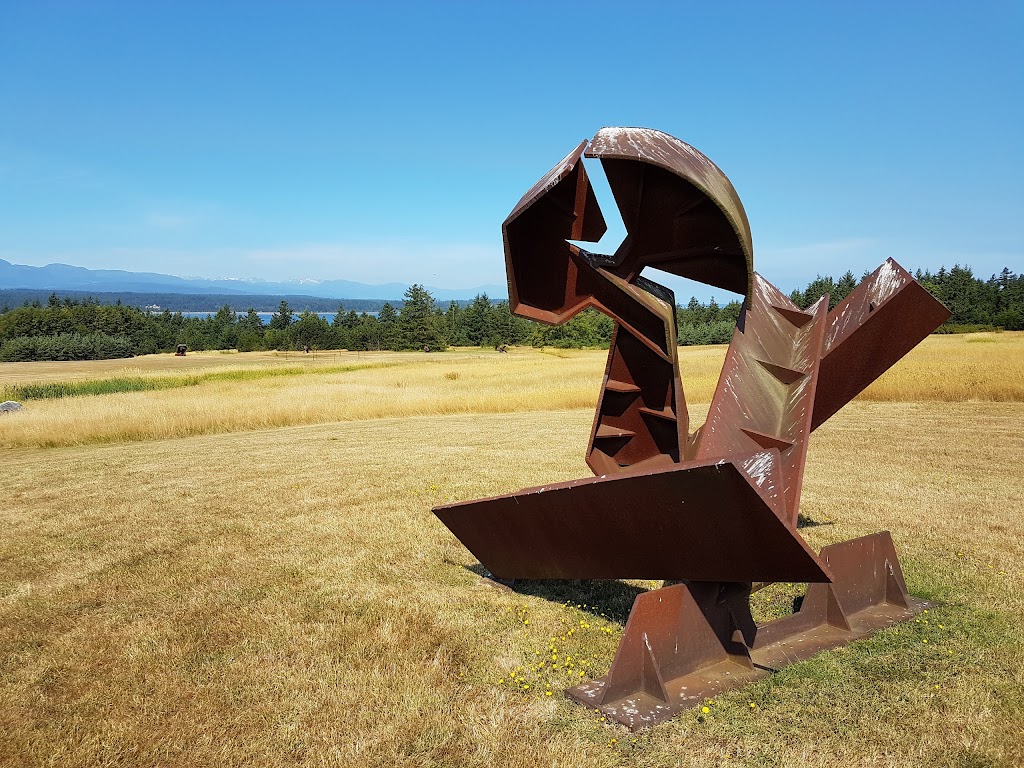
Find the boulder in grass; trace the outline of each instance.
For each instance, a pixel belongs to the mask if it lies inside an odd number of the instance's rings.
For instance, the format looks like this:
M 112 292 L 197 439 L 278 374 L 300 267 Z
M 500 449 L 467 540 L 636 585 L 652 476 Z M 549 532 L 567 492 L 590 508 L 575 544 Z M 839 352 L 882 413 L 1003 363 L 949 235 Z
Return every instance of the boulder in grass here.
M 23 406 L 19 403 L 14 401 L 7 401 L 0 403 L 0 414 L 16 411 L 22 410 Z

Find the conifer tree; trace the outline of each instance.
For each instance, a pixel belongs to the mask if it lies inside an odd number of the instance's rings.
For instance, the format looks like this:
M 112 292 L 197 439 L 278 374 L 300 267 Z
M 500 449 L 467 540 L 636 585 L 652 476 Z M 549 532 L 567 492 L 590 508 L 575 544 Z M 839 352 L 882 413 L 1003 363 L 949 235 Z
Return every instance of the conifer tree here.
M 278 311 L 272 315 L 269 327 L 274 330 L 285 330 L 293 323 L 293 314 L 286 300 L 281 300 Z
M 446 346 L 435 314 L 435 302 L 433 297 L 422 285 L 412 284 L 404 294 L 404 302 L 399 317 L 399 325 L 403 347 L 407 349 L 428 349 L 432 351 L 442 349 Z

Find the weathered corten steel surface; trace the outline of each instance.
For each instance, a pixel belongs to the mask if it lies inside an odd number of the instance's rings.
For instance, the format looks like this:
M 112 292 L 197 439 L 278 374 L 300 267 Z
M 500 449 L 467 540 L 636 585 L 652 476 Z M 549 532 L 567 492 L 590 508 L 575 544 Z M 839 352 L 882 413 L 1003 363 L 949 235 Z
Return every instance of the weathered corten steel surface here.
M 936 328 L 951 317 L 950 311 L 930 294 L 893 260 L 889 259 L 862 281 L 854 291 L 829 314 L 829 327 L 825 335 L 818 389 L 815 399 L 811 428 L 815 429 L 887 370 Z
M 588 306 L 595 306 L 596 277 L 592 268 L 567 239 L 596 241 L 605 233 L 606 226 L 591 185 L 580 159 L 586 145 L 585 140 L 531 188 L 515 207 L 502 226 L 512 311 L 528 318 L 553 324 L 564 322 Z
M 581 143 L 529 190 L 502 225 L 512 312 L 546 323 L 562 323 L 589 306 L 611 315 L 617 325 L 609 355 L 608 368 L 587 453 L 587 462 L 596 475 L 615 473 L 626 467 L 663 466 L 685 459 L 689 421 L 678 373 L 674 298 L 669 290 L 640 276 L 644 267 L 653 267 L 746 295 L 753 281 L 751 237 L 746 215 L 735 189 L 722 171 L 698 150 L 662 132 L 639 128 L 609 128 L 600 130 L 587 149 L 588 156 L 601 159 L 628 235 L 614 255 L 592 254 L 566 241 L 597 242 L 607 229 L 581 158 L 588 142 Z
M 566 691 L 569 697 L 633 728 L 647 727 L 714 694 L 912 616 L 926 604 L 909 596 L 890 535 L 885 532 L 826 547 L 816 556 L 796 531 L 809 435 L 951 315 L 897 263 L 889 259 L 829 313 L 827 296 L 803 310 L 753 270 L 753 247 L 748 221 L 737 193 L 723 172 L 699 151 L 667 134 L 643 128 L 605 128 L 570 152 L 523 197 L 503 224 L 511 309 L 521 316 L 558 325 L 589 306 L 611 316 L 615 327 L 586 458 L 596 477 L 526 489 L 514 494 L 436 507 L 434 512 L 495 577 L 506 579 L 661 579 L 685 582 L 639 595 L 609 675 Z M 679 369 L 674 295 L 641 274 L 648 266 L 745 295 L 745 299 L 705 424 L 691 433 Z M 596 242 L 607 230 L 582 157 L 600 159 L 628 234 L 613 255 L 591 253 L 568 241 Z M 810 583 L 799 612 L 759 627 L 749 613 L 750 592 L 774 581 Z
M 747 301 L 727 354 L 722 373 L 704 425 L 694 444 L 696 458 L 725 456 L 757 448 L 777 448 L 782 456 L 788 523 L 795 527 L 823 340 L 827 322 L 828 297 L 824 297 L 805 312 L 800 311 L 787 297 L 756 274 L 754 288 Z
M 636 276 L 647 266 L 741 294 L 749 293 L 753 270 L 753 248 L 747 216 L 733 185 L 717 165 L 693 147 L 663 132 L 644 128 L 603 128 L 595 135 L 586 151 L 587 157 L 600 158 L 628 235 L 622 245 L 610 259 L 609 267 L 625 277 Z
M 651 296 L 649 303 L 665 325 L 672 346 L 665 352 L 653 348 L 629 327 L 619 323 L 615 328 L 587 455 L 587 463 L 597 475 L 617 474 L 627 468 L 669 466 L 683 459 L 688 435 L 688 413 L 679 377 L 674 315 L 675 308 Z
M 624 578 L 711 581 L 828 581 L 829 575 L 786 517 L 782 462 L 776 449 L 714 460 L 701 460 L 653 470 L 635 470 L 614 476 L 590 478 L 520 491 L 515 494 L 435 508 L 435 513 L 460 539 L 498 579 L 605 579 Z
M 635 730 L 649 726 L 727 690 L 765 676 L 786 665 L 839 646 L 916 615 L 930 604 L 909 596 L 889 533 L 882 532 L 823 548 L 820 556 L 833 574 L 832 584 L 812 584 L 798 612 L 760 627 L 754 626 L 748 609 L 749 584 L 679 584 L 641 594 L 636 600 L 608 675 L 566 690 L 567 697 Z M 753 626 L 753 640 L 747 640 Z

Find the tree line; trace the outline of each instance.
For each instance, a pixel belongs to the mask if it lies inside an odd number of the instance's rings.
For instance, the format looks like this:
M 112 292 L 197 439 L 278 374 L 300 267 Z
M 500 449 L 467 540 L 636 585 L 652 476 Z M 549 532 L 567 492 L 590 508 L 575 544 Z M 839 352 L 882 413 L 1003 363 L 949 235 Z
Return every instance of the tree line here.
M 952 312 L 952 317 L 938 332 L 958 332 L 974 330 L 1024 330 L 1024 274 L 1016 274 L 1005 268 L 998 274 L 983 280 L 975 276 L 969 267 L 957 265 L 948 270 L 944 267 L 935 272 L 917 270 L 914 277 Z M 790 299 L 804 310 L 826 293 L 830 295 L 829 305 L 830 310 L 850 294 L 858 283 L 850 271 L 837 280 L 819 275 L 802 291 L 793 291 Z
M 309 308 L 296 313 L 285 299 L 266 324 L 253 307 L 240 316 L 227 303 L 208 317 L 185 317 L 179 312 L 152 312 L 119 303 L 106 305 L 93 298 L 79 299 L 51 294 L 46 304 L 36 300 L 18 308 L 0 308 L 0 361 L 93 359 L 172 351 L 182 343 L 192 350 L 237 349 L 241 351 L 305 349 L 391 350 L 442 350 L 449 346 L 484 346 L 525 345 L 571 348 L 608 347 L 614 327 L 610 318 L 593 310 L 584 311 L 562 326 L 547 326 L 512 315 L 507 301 L 494 302 L 483 293 L 468 303 L 452 302 L 441 308 L 426 288 L 413 284 L 398 307 L 385 302 L 377 315 L 339 306 L 331 323 Z M 942 332 L 991 329 L 1024 330 L 1024 276 L 1005 270 L 985 281 L 975 277 L 969 268 L 958 266 L 933 273 L 918 271 L 915 277 L 954 313 Z M 706 305 L 693 297 L 686 306 L 677 307 L 679 345 L 718 344 L 729 342 L 742 307 L 737 300 L 719 306 L 713 298 Z M 832 309 L 860 282 L 849 272 L 836 279 L 819 275 L 802 290 L 794 290 L 790 298 L 803 309 L 828 292 Z
M 173 351 L 181 344 L 192 350 L 235 349 L 241 351 L 323 349 L 372 350 L 442 350 L 449 346 L 499 346 L 529 343 L 533 324 L 510 313 L 507 300 L 494 303 L 484 294 L 469 303 L 452 301 L 445 309 L 438 307 L 431 293 L 418 284 L 409 287 L 399 308 L 386 301 L 376 315 L 339 306 L 331 323 L 309 308 L 296 313 L 285 299 L 266 324 L 253 307 L 241 315 L 227 304 L 206 317 L 188 317 L 179 312 L 154 312 L 119 303 L 105 304 L 94 298 L 79 299 L 51 294 L 46 304 L 36 300 L 18 308 L 0 308 L 0 361 L 93 359 Z

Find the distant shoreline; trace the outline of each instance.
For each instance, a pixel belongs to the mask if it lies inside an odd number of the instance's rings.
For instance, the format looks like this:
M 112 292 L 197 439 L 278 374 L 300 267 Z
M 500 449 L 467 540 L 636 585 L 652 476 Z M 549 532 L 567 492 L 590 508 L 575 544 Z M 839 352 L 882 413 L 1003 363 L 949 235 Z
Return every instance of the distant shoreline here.
M 403 304 L 403 299 L 362 299 L 328 298 L 304 295 L 238 294 L 188 294 L 169 292 L 139 292 L 4 288 L 0 292 L 0 307 L 7 306 L 11 308 L 22 306 L 25 302 L 46 304 L 51 294 L 56 294 L 59 299 L 70 298 L 79 301 L 92 297 L 102 304 L 121 304 L 145 310 L 155 304 L 161 308 L 153 311 L 162 312 L 166 309 L 171 312 L 215 314 L 225 304 L 235 311 L 244 313 L 251 307 L 258 312 L 276 312 L 282 301 L 286 301 L 294 313 L 307 310 L 322 313 L 336 314 L 340 304 L 346 311 L 379 313 L 385 303 L 390 303 L 397 311 Z M 472 302 L 468 300 L 457 300 L 456 304 L 463 308 Z M 448 307 L 449 301 L 438 301 L 438 306 Z M 494 296 L 492 302 L 500 299 Z

